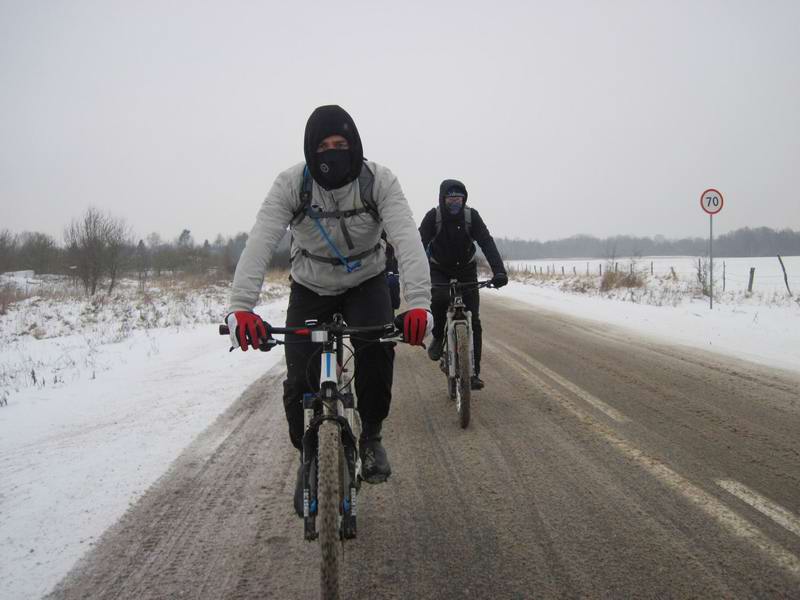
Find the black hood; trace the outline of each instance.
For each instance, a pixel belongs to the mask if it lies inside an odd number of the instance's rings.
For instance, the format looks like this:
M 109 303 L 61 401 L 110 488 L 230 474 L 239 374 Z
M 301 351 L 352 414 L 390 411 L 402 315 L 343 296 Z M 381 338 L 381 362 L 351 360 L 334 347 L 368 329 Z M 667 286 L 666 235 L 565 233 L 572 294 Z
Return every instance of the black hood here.
M 330 189 L 323 185 L 318 157 L 316 150 L 322 140 L 331 135 L 341 135 L 348 141 L 350 157 L 350 168 L 346 179 L 339 187 L 343 186 L 357 179 L 361 171 L 363 163 L 363 148 L 359 133 L 351 116 L 343 109 L 336 105 L 327 105 L 316 108 L 307 121 L 304 138 L 304 152 L 306 163 L 313 178 L 323 187 Z
M 464 206 L 466 206 L 468 195 L 465 185 L 461 181 L 453 179 L 446 179 L 440 184 L 439 199 L 439 204 L 441 208 L 441 212 L 444 219 L 450 220 L 448 219 L 458 218 L 463 214 L 463 210 L 456 215 L 450 215 L 445 206 L 444 203 L 445 194 L 452 189 L 456 189 L 464 195 Z

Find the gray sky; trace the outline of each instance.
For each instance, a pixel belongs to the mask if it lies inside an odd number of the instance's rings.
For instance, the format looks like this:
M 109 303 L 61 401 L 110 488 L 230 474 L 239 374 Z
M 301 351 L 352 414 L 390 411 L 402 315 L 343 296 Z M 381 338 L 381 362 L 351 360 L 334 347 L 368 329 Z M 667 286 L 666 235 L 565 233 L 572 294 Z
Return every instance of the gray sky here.
M 170 239 L 188 227 L 197 240 L 251 229 L 258 207 L 278 172 L 302 160 L 302 134 L 307 117 L 317 105 L 338 103 L 350 112 L 358 125 L 367 157 L 391 168 L 398 175 L 418 221 L 435 202 L 441 179 L 460 178 L 494 235 L 546 240 L 577 234 L 707 235 L 708 219 L 699 208 L 699 194 L 707 187 L 717 187 L 725 195 L 725 208 L 715 220 L 715 233 L 746 226 L 800 227 L 800 1 L 581 2 L 232 2 L 0 1 L 0 228 L 46 231 L 60 238 L 64 226 L 91 204 L 126 219 L 140 238 L 155 230 Z

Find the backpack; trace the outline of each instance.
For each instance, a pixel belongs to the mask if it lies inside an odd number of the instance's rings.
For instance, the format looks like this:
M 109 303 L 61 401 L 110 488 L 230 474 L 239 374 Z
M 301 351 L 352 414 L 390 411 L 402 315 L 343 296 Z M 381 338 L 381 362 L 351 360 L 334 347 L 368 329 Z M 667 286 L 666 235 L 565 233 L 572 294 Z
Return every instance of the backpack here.
M 294 213 L 290 222 L 293 227 L 300 223 L 307 216 L 314 220 L 321 234 L 328 244 L 336 258 L 314 255 L 303 248 L 299 248 L 299 252 L 304 256 L 316 261 L 334 265 L 342 264 L 349 273 L 361 268 L 361 259 L 381 249 L 383 245 L 379 242 L 372 248 L 358 254 L 345 257 L 334 244 L 319 222 L 320 218 L 338 218 L 340 226 L 349 250 L 353 249 L 354 245 L 343 219 L 367 212 L 378 224 L 381 220 L 373 197 L 374 175 L 365 162 L 358 178 L 361 199 L 363 206 L 355 209 L 330 211 L 315 210 L 312 205 L 312 199 L 313 181 L 307 164 L 304 168 L 300 194 L 301 203 L 299 207 Z M 290 247 L 294 245 L 294 240 L 292 235 Z
M 464 207 L 464 213 L 466 233 L 471 237 L 472 216 L 470 207 Z M 442 228 L 442 219 L 441 206 L 436 206 L 436 235 L 438 235 Z
M 442 217 L 441 206 L 436 206 L 436 219 L 435 223 L 436 229 L 436 233 L 425 249 L 426 250 L 426 254 L 431 262 L 435 264 L 440 264 L 435 259 L 432 254 L 431 246 L 436 238 L 442 230 Z M 472 240 L 471 232 L 472 220 L 471 207 L 464 207 L 465 229 L 468 237 Z
M 376 222 L 380 222 L 378 209 L 373 197 L 374 175 L 365 162 L 358 178 L 362 207 L 345 211 L 315 212 L 316 218 L 329 217 L 348 217 L 367 212 Z M 300 206 L 293 214 L 291 224 L 296 226 L 306 217 L 311 209 L 313 182 L 309 169 L 305 166 L 303 172 L 303 176 L 300 195 L 301 202 Z

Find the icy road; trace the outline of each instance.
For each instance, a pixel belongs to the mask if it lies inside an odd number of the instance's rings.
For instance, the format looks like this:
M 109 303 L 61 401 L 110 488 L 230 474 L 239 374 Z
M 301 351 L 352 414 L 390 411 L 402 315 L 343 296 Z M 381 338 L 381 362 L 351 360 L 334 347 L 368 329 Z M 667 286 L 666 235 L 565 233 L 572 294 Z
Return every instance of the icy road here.
M 797 374 L 642 338 L 614 328 L 486 295 L 484 299 L 484 391 L 475 394 L 471 427 L 460 430 L 441 374 L 420 348 L 398 347 L 393 406 L 384 437 L 395 472 L 387 484 L 362 489 L 359 538 L 346 546 L 343 596 L 347 598 L 680 598 L 800 597 L 800 378 Z M 297 457 L 288 444 L 281 400 L 282 365 L 257 380 L 217 421 L 198 438 L 53 591 L 51 598 L 314 598 L 318 592 L 317 545 L 303 542 L 301 523 L 292 513 L 291 500 Z

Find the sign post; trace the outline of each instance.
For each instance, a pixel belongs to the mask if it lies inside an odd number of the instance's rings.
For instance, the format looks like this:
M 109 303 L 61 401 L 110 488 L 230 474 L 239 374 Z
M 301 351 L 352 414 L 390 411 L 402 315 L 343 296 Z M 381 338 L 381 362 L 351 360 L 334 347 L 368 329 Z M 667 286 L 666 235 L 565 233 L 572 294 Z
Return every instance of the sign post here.
M 701 194 L 700 201 L 701 207 L 709 216 L 710 229 L 709 244 L 710 291 L 709 295 L 710 299 L 710 309 L 713 309 L 713 216 L 721 211 L 724 203 L 723 196 L 718 190 L 712 188 L 706 190 Z

